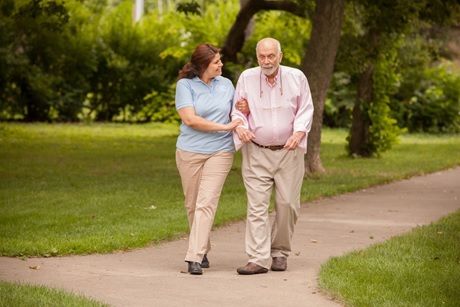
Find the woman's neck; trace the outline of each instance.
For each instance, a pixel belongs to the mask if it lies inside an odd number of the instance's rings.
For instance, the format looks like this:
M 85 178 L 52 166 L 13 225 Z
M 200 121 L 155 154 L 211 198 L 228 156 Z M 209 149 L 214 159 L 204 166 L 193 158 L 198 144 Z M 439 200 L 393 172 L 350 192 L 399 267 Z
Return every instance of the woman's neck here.
M 205 83 L 209 85 L 211 82 L 213 78 L 210 77 L 206 75 L 202 75 L 200 79 Z

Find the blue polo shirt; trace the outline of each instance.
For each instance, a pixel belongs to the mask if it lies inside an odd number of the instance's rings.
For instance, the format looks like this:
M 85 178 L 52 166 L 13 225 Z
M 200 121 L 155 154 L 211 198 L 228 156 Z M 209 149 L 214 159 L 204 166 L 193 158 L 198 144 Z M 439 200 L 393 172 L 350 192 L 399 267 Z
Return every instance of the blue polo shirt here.
M 177 82 L 175 99 L 176 109 L 178 110 L 185 107 L 194 107 L 195 114 L 207 120 L 222 124 L 226 124 L 230 122 L 230 115 L 232 107 L 234 92 L 234 86 L 230 80 L 221 76 L 217 76 L 212 80 L 210 85 L 203 82 L 200 78 L 196 77 L 192 79 L 183 78 Z M 178 137 L 176 145 L 178 149 L 196 153 L 210 154 L 221 151 L 232 152 L 235 150 L 231 132 L 204 132 L 196 130 L 186 125 L 182 122 L 180 126 L 180 133 Z

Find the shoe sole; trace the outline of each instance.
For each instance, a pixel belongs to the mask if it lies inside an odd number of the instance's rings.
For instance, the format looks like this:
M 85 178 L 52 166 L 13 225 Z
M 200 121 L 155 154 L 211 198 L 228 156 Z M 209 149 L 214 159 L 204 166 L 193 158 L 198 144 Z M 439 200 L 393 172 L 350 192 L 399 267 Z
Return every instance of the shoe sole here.
M 262 270 L 253 272 L 241 271 L 237 271 L 238 274 L 243 275 L 250 275 L 261 274 L 266 273 L 268 272 L 268 268 L 267 270 Z

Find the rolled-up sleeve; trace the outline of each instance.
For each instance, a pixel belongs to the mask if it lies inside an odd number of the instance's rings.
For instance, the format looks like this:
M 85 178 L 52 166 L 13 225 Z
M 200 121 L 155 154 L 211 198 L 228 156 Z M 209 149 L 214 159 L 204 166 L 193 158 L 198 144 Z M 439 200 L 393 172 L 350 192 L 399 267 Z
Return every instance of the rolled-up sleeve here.
M 236 102 L 242 98 L 246 98 L 247 100 L 247 96 L 245 93 L 244 72 L 243 74 L 241 74 L 238 80 L 235 91 L 233 102 L 233 106 L 232 110 L 231 115 L 232 120 L 240 119 L 243 123 L 243 124 L 239 126 L 242 126 L 247 129 L 249 129 L 249 125 L 248 120 L 246 115 L 236 109 Z M 239 139 L 238 135 L 235 130 L 233 133 L 233 138 L 235 146 L 235 149 L 238 151 L 244 145 L 242 141 Z
M 241 119 L 243 123 L 244 124 L 240 125 L 247 129 L 249 129 L 248 120 L 247 121 L 247 116 L 242 113 L 238 110 L 236 108 L 236 102 L 241 99 L 243 98 L 247 99 L 247 95 L 245 95 L 244 75 L 242 73 L 239 78 L 236 87 L 233 102 L 233 106 L 231 115 L 232 119 L 232 120 Z

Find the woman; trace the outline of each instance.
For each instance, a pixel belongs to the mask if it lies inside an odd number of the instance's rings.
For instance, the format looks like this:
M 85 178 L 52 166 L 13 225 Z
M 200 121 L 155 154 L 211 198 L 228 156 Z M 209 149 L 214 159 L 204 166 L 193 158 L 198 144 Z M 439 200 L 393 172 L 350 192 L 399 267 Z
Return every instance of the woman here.
M 182 121 L 177 141 L 176 162 L 181 178 L 190 230 L 189 244 L 185 259 L 188 264 L 188 272 L 197 275 L 202 275 L 202 268 L 210 267 L 207 255 L 210 249 L 210 233 L 222 188 L 233 162 L 234 145 L 231 131 L 240 124 L 240 120 L 230 122 L 230 115 L 234 91 L 234 87 L 230 80 L 221 76 L 223 65 L 220 58 L 219 49 L 208 44 L 202 44 L 197 46 L 189 61 L 179 73 L 176 89 L 176 109 Z

